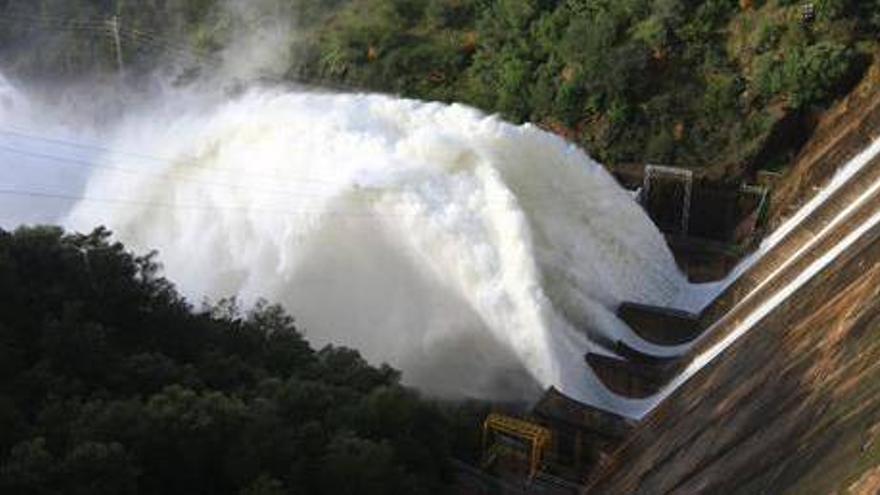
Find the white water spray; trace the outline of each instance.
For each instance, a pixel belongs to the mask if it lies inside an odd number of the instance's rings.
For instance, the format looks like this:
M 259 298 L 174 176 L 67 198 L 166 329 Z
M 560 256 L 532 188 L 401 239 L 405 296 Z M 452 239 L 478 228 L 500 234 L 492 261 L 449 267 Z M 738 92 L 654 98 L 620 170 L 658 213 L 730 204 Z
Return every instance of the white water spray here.
M 12 86 L 2 74 L 0 74 L 0 121 L 4 122 L 12 119 L 14 115 L 19 114 L 23 112 L 22 106 L 24 102 L 20 96 L 19 92 Z
M 617 398 L 603 387 L 585 364 L 583 354 L 625 337 L 628 330 L 614 315 L 614 307 L 624 300 L 663 305 L 672 302 L 685 284 L 661 235 L 638 206 L 599 165 L 564 140 L 528 125 L 516 127 L 460 105 L 431 104 L 374 95 L 337 95 L 255 89 L 233 99 L 211 101 L 182 94 L 166 95 L 158 105 L 131 113 L 102 135 L 105 151 L 93 158 L 94 171 L 64 224 L 83 231 L 104 223 L 136 251 L 158 248 L 168 276 L 193 300 L 237 295 L 247 304 L 261 297 L 284 304 L 317 345 L 331 342 L 357 347 L 372 361 L 386 361 L 402 369 L 407 382 L 441 395 L 499 398 L 525 397 L 539 387 L 554 385 L 574 397 L 612 410 Z

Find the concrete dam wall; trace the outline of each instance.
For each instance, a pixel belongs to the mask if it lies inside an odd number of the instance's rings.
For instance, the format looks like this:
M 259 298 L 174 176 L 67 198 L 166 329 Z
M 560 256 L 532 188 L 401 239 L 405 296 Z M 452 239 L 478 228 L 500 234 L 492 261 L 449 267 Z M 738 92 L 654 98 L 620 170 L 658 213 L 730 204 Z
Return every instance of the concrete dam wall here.
M 752 259 L 742 265 L 722 294 L 693 317 L 704 330 L 702 336 L 686 351 L 672 381 L 660 391 L 661 401 L 588 476 L 585 494 L 798 493 L 877 493 L 880 488 L 880 272 L 880 103 L 876 66 L 862 85 L 823 119 L 814 136 L 775 190 L 768 220 L 773 232 Z

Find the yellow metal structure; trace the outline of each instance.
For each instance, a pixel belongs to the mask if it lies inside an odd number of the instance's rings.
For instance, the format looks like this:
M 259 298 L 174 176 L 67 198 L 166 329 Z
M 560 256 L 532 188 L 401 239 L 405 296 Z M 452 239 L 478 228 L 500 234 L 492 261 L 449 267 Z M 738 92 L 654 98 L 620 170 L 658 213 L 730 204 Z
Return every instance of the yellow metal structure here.
M 483 426 L 483 442 L 484 452 L 488 453 L 489 441 L 493 435 L 501 435 L 526 441 L 529 446 L 529 479 L 534 478 L 543 463 L 544 457 L 552 442 L 552 434 L 550 430 L 537 424 L 496 413 L 492 413 L 485 420 Z

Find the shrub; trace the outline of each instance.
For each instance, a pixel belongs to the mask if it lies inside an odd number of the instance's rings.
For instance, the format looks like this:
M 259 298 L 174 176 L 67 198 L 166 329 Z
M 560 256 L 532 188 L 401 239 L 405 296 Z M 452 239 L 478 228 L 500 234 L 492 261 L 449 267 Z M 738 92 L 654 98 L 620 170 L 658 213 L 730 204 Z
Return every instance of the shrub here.
M 847 88 L 846 82 L 851 78 L 858 61 L 856 54 L 848 47 L 832 42 L 820 42 L 805 48 L 794 50 L 786 54 L 784 59 L 779 60 L 770 55 L 760 57 L 757 63 L 757 85 L 762 96 L 769 99 L 780 95 L 786 97 L 790 106 L 794 108 L 801 108 L 814 104 L 825 102 L 839 94 Z

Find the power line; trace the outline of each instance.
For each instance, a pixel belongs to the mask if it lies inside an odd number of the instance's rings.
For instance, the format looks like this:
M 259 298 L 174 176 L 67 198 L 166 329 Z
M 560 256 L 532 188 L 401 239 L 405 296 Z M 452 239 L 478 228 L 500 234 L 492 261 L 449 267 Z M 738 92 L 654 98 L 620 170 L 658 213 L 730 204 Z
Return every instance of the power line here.
M 23 24 L 49 29 L 73 32 L 88 31 L 102 36 L 106 36 L 115 43 L 117 34 L 142 46 L 149 46 L 160 50 L 179 59 L 186 58 L 188 62 L 207 62 L 211 64 L 217 64 L 222 62 L 211 54 L 194 50 L 191 47 L 166 41 L 159 33 L 152 34 L 142 29 L 131 29 L 118 22 L 114 25 L 111 20 L 106 19 L 81 21 L 58 18 L 27 17 L 6 15 L 0 19 L 0 24 L 19 26 Z
M 0 134 L 31 140 L 71 147 L 129 156 L 137 158 L 165 163 L 173 160 L 168 158 L 118 150 L 97 144 L 80 142 L 57 138 L 53 138 L 26 133 L 21 128 L 8 126 L 4 128 L 0 127 Z
M 94 164 L 89 161 L 43 153 L 36 153 L 31 151 L 0 145 L 0 150 L 53 161 L 91 168 L 100 168 L 166 182 L 187 182 L 202 186 L 214 186 L 254 192 L 268 193 L 280 197 L 303 199 L 316 198 L 333 198 L 327 195 L 336 191 L 281 190 L 201 180 L 196 178 L 169 174 L 162 175 L 146 174 L 142 170 L 123 167 Z M 37 197 L 54 197 L 60 199 L 67 199 L 144 206 L 154 206 L 168 208 L 197 209 L 201 208 L 214 209 L 224 209 L 226 208 L 202 205 L 185 205 L 156 203 L 118 199 L 94 198 L 75 196 L 64 193 L 51 193 L 5 189 L 1 194 Z M 377 196 L 340 196 L 346 201 L 362 204 L 372 204 L 378 196 L 390 194 L 405 194 L 405 191 L 374 188 L 359 188 L 354 184 L 336 183 L 339 187 L 357 188 L 344 190 L 342 192 L 356 191 L 360 193 L 377 193 Z M 556 191 L 555 195 L 540 198 L 536 195 L 531 199 L 527 196 L 510 194 L 518 204 L 524 205 L 533 204 L 541 200 L 556 200 L 563 191 Z M 337 214 L 326 210 L 275 210 L 262 208 L 240 207 L 239 209 L 251 211 L 273 211 L 277 213 L 305 213 Z M 341 215 L 352 215 L 351 211 L 340 211 Z M 296 183 L 297 178 L 289 178 L 287 182 Z M 486 203 L 497 201 L 487 196 Z M 366 216 L 374 216 L 377 214 L 373 213 Z
M 174 179 L 204 185 L 246 190 L 260 190 L 274 194 L 292 196 L 303 195 L 309 191 L 291 191 L 208 181 L 192 177 L 166 173 L 161 175 L 145 174 L 143 170 L 111 165 L 104 165 L 86 161 L 29 151 L 0 145 L 0 149 L 13 153 L 83 166 L 106 169 L 128 174 L 145 175 L 157 180 L 170 181 Z M 92 145 L 27 134 L 16 130 L 0 129 L 0 133 L 19 137 L 114 154 L 124 155 L 171 165 L 185 164 L 193 168 L 200 168 L 214 172 L 243 173 L 239 169 L 204 166 L 196 163 L 117 150 L 99 145 Z M 0 22 L 13 22 L 17 19 L 22 22 L 49 24 L 53 28 L 59 29 L 72 28 L 78 30 L 90 30 L 105 35 L 113 35 L 113 30 L 106 19 L 96 20 L 74 21 L 64 18 L 46 16 L 42 17 L 25 17 L 12 15 L 0 18 Z M 137 44 L 153 47 L 176 56 L 204 62 L 204 56 L 195 55 L 189 47 L 183 48 L 139 29 L 130 29 L 118 25 L 119 33 Z M 297 178 L 278 175 L 265 175 L 248 174 L 249 177 L 262 177 L 274 179 L 283 179 L 289 182 L 314 183 L 337 187 L 345 185 L 338 182 L 312 178 Z M 583 190 L 567 192 L 557 188 L 547 187 L 546 190 L 553 195 L 564 194 L 583 194 Z M 524 199 L 529 199 L 528 195 L 519 194 L 514 197 L 522 203 Z M 532 196 L 530 201 L 556 198 Z M 311 195 L 322 194 L 317 191 Z M 366 188 L 367 192 L 373 188 Z
M 16 189 L 12 188 L 0 188 L 0 195 L 47 199 L 55 199 L 70 202 L 84 202 L 115 205 L 122 207 L 141 207 L 160 208 L 176 210 L 217 211 L 241 211 L 265 213 L 272 213 L 284 215 L 331 216 L 360 217 L 366 218 L 391 216 L 395 217 L 404 215 L 386 213 L 325 209 L 316 209 L 312 210 L 302 209 L 298 210 L 294 209 L 272 208 L 244 206 L 213 205 L 178 203 L 170 203 L 151 201 L 144 201 L 116 198 L 100 198 L 61 192 L 52 192 Z
M 59 163 L 64 163 L 84 167 L 110 170 L 115 172 L 144 177 L 160 181 L 193 183 L 198 185 L 222 187 L 237 190 L 266 192 L 271 194 L 291 197 L 300 196 L 320 196 L 323 191 L 295 191 L 272 188 L 258 187 L 204 180 L 193 177 L 170 173 L 157 174 L 134 168 L 100 164 L 80 159 L 59 156 L 45 153 L 41 153 L 0 145 L 0 150 L 21 155 L 44 159 Z M 297 178 L 290 178 L 289 182 L 297 182 Z M 336 184 L 340 186 L 345 184 Z
M 283 180 L 287 183 L 300 183 L 335 188 L 354 184 L 310 177 L 293 177 L 276 174 L 257 174 L 235 168 L 207 166 L 192 160 L 178 159 L 129 152 L 94 144 L 88 144 L 60 139 L 44 137 L 22 132 L 16 128 L 0 128 L 0 134 L 87 150 L 99 151 L 110 154 L 132 157 L 168 166 L 181 166 L 213 172 L 236 174 L 246 173 L 248 177 L 252 177 L 270 180 Z M 97 164 L 89 161 L 43 153 L 38 153 L 23 149 L 15 148 L 0 144 L 0 149 L 13 153 L 47 159 L 58 162 L 70 162 L 77 165 L 111 170 L 123 173 L 150 176 L 158 180 L 171 181 L 176 178 L 184 182 L 246 190 L 254 190 L 290 196 L 321 195 L 324 191 L 320 190 L 310 191 L 293 191 L 274 188 L 256 187 L 205 180 L 201 178 L 173 173 L 155 174 L 145 174 L 145 170 L 129 167 Z M 583 194 L 583 191 L 567 190 L 547 186 L 543 188 L 531 188 L 535 190 L 542 190 L 552 194 L 535 195 L 521 194 L 517 195 L 517 199 L 524 203 L 532 203 L 545 200 L 555 200 L 559 194 Z M 364 187 L 360 191 L 380 191 L 378 188 Z
M 180 59 L 187 59 L 187 61 L 205 63 L 216 66 L 222 65 L 222 60 L 212 53 L 197 50 L 185 45 L 172 43 L 161 38 L 149 35 L 139 30 L 120 27 L 120 34 L 125 37 L 129 41 L 146 46 L 150 46 Z
M 17 128 L 11 127 L 4 128 L 0 127 L 0 134 L 31 140 L 60 145 L 83 150 L 99 151 L 105 153 L 136 158 L 149 161 L 168 166 L 182 165 L 191 168 L 214 172 L 218 171 L 233 174 L 242 174 L 242 170 L 236 168 L 207 166 L 192 160 L 164 157 L 130 152 L 95 144 L 89 144 L 62 139 L 39 136 L 23 132 Z M 8 151 L 19 154 L 30 155 L 40 158 L 46 158 L 56 161 L 71 161 L 87 166 L 125 170 L 142 173 L 142 170 L 125 167 L 99 165 L 89 162 L 35 152 L 27 150 L 0 145 Z M 306 183 L 336 187 L 342 185 L 340 182 L 308 177 L 293 177 L 277 174 L 257 174 L 248 172 L 248 177 L 263 178 L 269 180 L 283 179 L 287 181 Z M 188 176 L 179 176 L 185 178 L 199 179 Z
M 142 28 L 129 28 L 121 23 L 118 28 L 119 34 L 136 47 L 134 49 L 142 52 L 147 48 L 159 50 L 174 60 L 185 63 L 193 64 L 197 66 L 207 64 L 215 68 L 224 66 L 223 58 L 214 53 L 197 49 L 187 44 L 175 43 L 166 39 L 165 35 Z M 40 16 L 20 16 L 4 14 L 0 19 L 0 24 L 22 25 L 24 23 L 45 28 L 74 32 L 89 31 L 101 36 L 114 37 L 114 31 L 107 18 L 97 19 L 75 20 L 64 17 Z M 298 81 L 303 84 L 318 84 L 327 88 L 338 90 L 350 90 L 351 87 L 329 79 L 311 79 L 307 81 Z M 295 82 L 283 77 L 263 74 L 260 79 L 264 82 L 285 83 Z
M 117 198 L 101 198 L 63 192 L 54 192 L 27 190 L 11 188 L 0 188 L 0 196 L 26 197 L 39 199 L 60 200 L 67 202 L 79 202 L 92 203 L 122 207 L 145 207 L 175 210 L 212 211 L 238 211 L 274 214 L 285 216 L 289 215 L 318 217 L 371 218 L 402 218 L 410 215 L 404 213 L 398 213 L 356 210 L 335 209 L 331 208 L 323 209 L 299 209 L 255 207 L 249 206 L 213 205 L 134 200 Z M 411 205 L 405 205 L 413 213 L 417 213 L 420 208 L 415 208 Z
M 276 196 L 294 198 L 322 198 L 337 191 L 331 190 L 280 189 L 212 181 L 190 176 L 169 173 L 157 174 L 134 168 L 99 164 L 84 160 L 44 153 L 39 153 L 7 146 L 0 144 L 0 151 L 4 151 L 31 157 L 49 160 L 58 163 L 67 163 L 82 167 L 103 169 L 138 177 L 144 177 L 154 180 L 175 183 L 190 183 L 201 186 L 221 187 L 236 190 L 265 193 Z M 571 192 L 549 187 L 544 189 L 554 194 L 542 195 L 531 195 L 510 193 L 517 203 L 524 205 L 534 204 L 546 201 L 556 201 L 560 194 L 583 194 L 583 191 Z M 405 194 L 405 191 L 387 188 L 367 187 L 359 186 L 355 183 L 323 181 L 317 183 L 340 188 L 352 188 L 361 193 L 392 194 Z M 272 176 L 276 179 L 283 179 L 286 183 L 295 184 L 299 182 L 309 183 L 316 181 L 309 179 L 302 179 L 294 177 Z M 369 203 L 375 200 L 371 197 L 358 196 L 346 198 L 350 201 L 365 202 Z M 486 203 L 498 202 L 500 198 L 486 196 Z M 226 169 L 240 174 L 248 172 L 235 169 Z M 200 166 L 207 170 L 214 170 L 210 167 Z M 507 198 L 503 198 L 502 202 L 507 204 Z
M 107 26 L 101 26 L 86 24 L 68 23 L 66 24 L 42 24 L 42 28 L 50 28 L 58 30 L 75 32 L 76 31 L 89 31 L 104 35 L 109 33 Z M 8 25 L 21 26 L 21 21 L 17 21 L 13 19 L 0 18 L 0 23 Z
M 48 16 L 42 17 L 26 16 L 4 13 L 0 20 L 8 24 L 27 25 L 39 25 L 55 27 L 58 26 L 62 27 L 69 26 L 103 28 L 108 28 L 107 19 L 78 19 L 66 17 L 54 17 Z
M 93 168 L 101 168 L 137 176 L 143 176 L 160 181 L 175 182 L 186 182 L 204 186 L 215 186 L 247 191 L 267 192 L 277 196 L 302 199 L 327 197 L 326 193 L 331 193 L 335 191 L 314 191 L 270 189 L 200 180 L 192 177 L 178 176 L 171 174 L 167 175 L 145 174 L 140 170 L 122 167 L 100 165 L 84 160 L 42 153 L 33 152 L 0 145 L 0 150 L 58 162 Z M 390 189 L 366 188 L 357 188 L 359 193 L 401 194 L 403 192 Z M 375 198 L 360 196 L 346 197 L 346 201 L 353 201 L 359 203 L 372 203 Z M 337 184 L 342 187 L 350 187 L 353 185 Z M 290 178 L 289 182 L 296 182 L 297 178 Z M 185 206 L 189 209 L 193 206 Z
M 239 174 L 246 172 L 249 177 L 253 177 L 276 181 L 280 179 L 288 182 L 301 183 L 338 187 L 346 183 L 310 177 L 294 177 L 278 174 L 257 174 L 230 167 L 217 167 L 204 165 L 193 160 L 169 158 L 129 152 L 94 144 L 86 144 L 62 139 L 43 137 L 25 133 L 19 131 L 0 128 L 0 133 L 19 138 L 55 144 L 83 150 L 99 151 L 105 153 L 116 155 L 127 156 L 148 161 L 167 166 L 181 166 L 213 172 L 222 172 L 232 174 Z M 79 165 L 125 172 L 142 174 L 145 170 L 128 167 L 97 164 L 93 162 L 11 147 L 7 145 L 0 145 L 0 149 L 17 154 L 28 155 L 37 158 L 44 158 L 54 161 L 70 162 Z M 196 177 L 177 174 L 164 173 L 163 177 L 168 176 L 179 177 L 185 180 L 191 180 L 210 184 L 240 187 L 236 184 L 208 182 Z M 289 194 L 291 191 L 274 189 L 274 192 Z
M 72 28 L 76 30 L 92 30 L 101 34 L 112 35 L 114 31 L 113 17 L 80 20 L 61 17 L 48 17 L 20 16 L 4 14 L 0 19 L 1 23 L 17 25 L 27 25 L 60 29 Z M 129 27 L 122 22 L 120 17 L 118 24 L 119 34 L 126 34 L 156 45 L 160 45 L 168 49 L 190 53 L 199 52 L 188 45 L 169 41 L 163 33 L 151 31 L 143 27 Z

